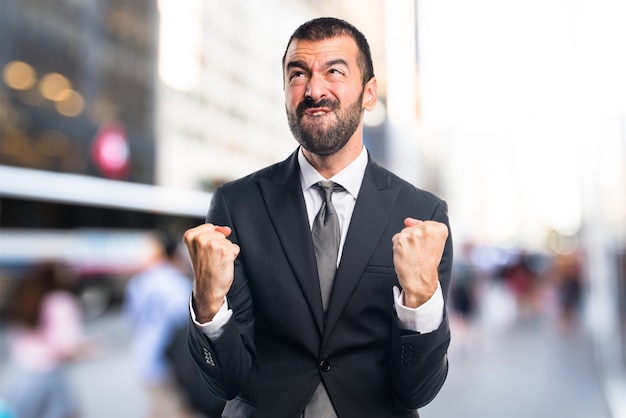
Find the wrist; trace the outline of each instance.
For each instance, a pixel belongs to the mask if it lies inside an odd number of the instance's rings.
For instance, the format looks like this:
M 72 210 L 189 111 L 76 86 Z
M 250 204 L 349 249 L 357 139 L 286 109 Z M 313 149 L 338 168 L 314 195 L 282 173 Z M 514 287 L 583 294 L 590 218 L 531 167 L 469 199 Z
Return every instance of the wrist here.
M 425 297 L 421 295 L 409 292 L 403 289 L 403 304 L 405 307 L 414 309 L 419 307 L 429 300 L 429 297 Z
M 224 298 L 212 302 L 208 302 L 204 300 L 200 301 L 196 298 L 195 294 L 192 294 L 192 307 L 195 313 L 196 321 L 200 323 L 206 323 L 212 321 L 224 302 Z
M 420 307 L 425 303 L 432 298 L 437 289 L 438 282 L 437 281 L 434 287 L 430 286 L 428 288 L 412 289 L 408 287 L 403 287 L 402 290 L 403 299 L 402 303 L 403 303 L 405 307 L 414 309 Z

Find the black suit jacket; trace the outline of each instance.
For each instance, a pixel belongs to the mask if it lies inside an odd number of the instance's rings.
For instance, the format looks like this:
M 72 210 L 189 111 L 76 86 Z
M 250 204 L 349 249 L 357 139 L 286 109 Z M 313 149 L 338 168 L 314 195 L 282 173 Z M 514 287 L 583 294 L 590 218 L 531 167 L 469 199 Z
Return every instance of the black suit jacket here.
M 227 297 L 234 314 L 218 341 L 210 341 L 194 326 L 189 327 L 190 350 L 210 390 L 223 399 L 234 399 L 249 404 L 251 417 L 299 417 L 322 379 L 340 417 L 418 417 L 416 409 L 430 402 L 439 391 L 446 377 L 448 367 L 446 355 L 450 337 L 447 315 L 438 330 L 422 335 L 402 329 L 399 325 L 393 305 L 392 287 L 398 283 L 393 264 L 392 236 L 401 230 L 406 217 L 439 221 L 448 225 L 447 206 L 444 201 L 407 183 L 369 160 L 349 227 L 326 316 L 323 311 L 312 240 L 300 180 L 296 150 L 287 160 L 220 187 L 215 192 L 207 218 L 210 223 L 230 226 L 233 231 L 230 239 L 242 248 L 235 264 L 235 279 Z M 449 238 L 438 270 L 445 301 L 448 293 L 452 259 L 452 243 Z

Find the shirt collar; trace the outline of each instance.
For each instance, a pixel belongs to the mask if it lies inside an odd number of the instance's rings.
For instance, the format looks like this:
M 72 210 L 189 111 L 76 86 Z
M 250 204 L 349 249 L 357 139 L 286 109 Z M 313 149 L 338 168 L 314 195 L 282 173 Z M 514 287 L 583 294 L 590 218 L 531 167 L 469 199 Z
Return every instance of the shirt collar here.
M 360 189 L 368 161 L 368 152 L 364 146 L 358 157 L 342 170 L 331 178 L 328 179 L 339 184 L 349 193 L 356 198 Z M 298 153 L 298 160 L 300 168 L 300 175 L 302 189 L 306 190 L 318 182 L 325 179 L 308 161 L 304 156 L 301 147 Z

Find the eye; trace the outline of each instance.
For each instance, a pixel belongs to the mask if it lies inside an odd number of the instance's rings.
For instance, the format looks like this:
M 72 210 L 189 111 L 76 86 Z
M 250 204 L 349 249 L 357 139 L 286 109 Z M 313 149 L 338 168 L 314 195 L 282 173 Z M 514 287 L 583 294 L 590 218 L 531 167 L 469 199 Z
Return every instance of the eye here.
M 288 81 L 290 85 L 295 86 L 299 86 L 304 85 L 307 83 L 308 77 L 307 73 L 303 71 L 294 71 L 288 74 Z
M 334 67 L 332 68 L 331 68 L 327 71 L 326 76 L 329 81 L 338 82 L 342 82 L 347 76 L 347 74 L 345 70 L 340 68 Z
M 289 74 L 289 80 L 293 80 L 298 78 L 302 78 L 306 76 L 306 74 L 302 71 L 294 71 Z

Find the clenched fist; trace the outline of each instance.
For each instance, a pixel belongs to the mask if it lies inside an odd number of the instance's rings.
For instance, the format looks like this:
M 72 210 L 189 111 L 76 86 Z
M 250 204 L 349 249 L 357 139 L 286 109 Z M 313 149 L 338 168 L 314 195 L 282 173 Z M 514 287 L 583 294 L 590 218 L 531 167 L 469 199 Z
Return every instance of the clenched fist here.
M 188 249 L 194 273 L 193 296 L 194 308 L 197 320 L 202 323 L 211 321 L 222 305 L 225 297 L 232 284 L 234 276 L 234 262 L 240 251 L 239 246 L 231 242 L 228 238 L 232 231 L 229 227 L 204 224 L 187 230 L 184 235 L 184 241 Z
M 448 229 L 445 224 L 430 220 L 424 221 L 411 218 L 406 218 L 404 222 L 405 227 L 392 238 L 395 270 L 404 293 L 404 305 L 410 308 L 415 308 L 428 301 L 435 292 L 438 285 L 438 267 L 440 263 L 448 233 Z

